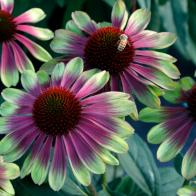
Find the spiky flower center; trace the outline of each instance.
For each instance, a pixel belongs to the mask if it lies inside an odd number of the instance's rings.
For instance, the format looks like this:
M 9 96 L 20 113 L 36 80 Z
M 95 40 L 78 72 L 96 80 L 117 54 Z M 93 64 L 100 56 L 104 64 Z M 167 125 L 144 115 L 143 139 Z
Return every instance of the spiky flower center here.
M 122 39 L 123 31 L 117 28 L 113 27 L 105 27 L 99 29 L 94 33 L 91 35 L 85 47 L 84 57 L 85 61 L 85 64 L 90 68 L 98 68 L 102 70 L 106 70 L 110 72 L 110 74 L 112 74 L 116 75 L 120 73 L 127 67 L 128 67 L 133 60 L 134 53 L 134 49 L 131 40 L 127 36 L 127 41 L 126 39 Z
M 11 16 L 8 12 L 7 12 L 0 10 L 0 42 L 8 41 L 13 38 L 14 35 L 16 31 L 16 25 L 14 21 L 13 20 L 12 14 Z
M 187 103 L 187 108 L 190 113 L 190 114 L 196 121 L 196 85 L 192 87 L 193 88 L 188 91 L 184 92 L 183 93 L 181 99 L 182 101 Z
M 74 129 L 78 122 L 80 118 L 81 112 L 81 106 L 79 101 L 70 91 L 63 88 L 57 87 L 51 87 L 46 90 L 39 96 L 37 98 L 33 106 L 33 116 L 35 123 L 40 130 L 49 135 L 60 135 L 67 134 L 70 130 Z

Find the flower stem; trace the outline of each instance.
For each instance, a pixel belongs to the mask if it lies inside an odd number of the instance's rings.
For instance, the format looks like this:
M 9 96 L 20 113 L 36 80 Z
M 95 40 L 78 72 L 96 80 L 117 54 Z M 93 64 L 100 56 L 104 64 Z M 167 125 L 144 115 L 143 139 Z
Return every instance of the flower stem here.
M 92 183 L 88 186 L 87 187 L 89 193 L 89 196 L 98 196 L 97 192 L 93 184 Z

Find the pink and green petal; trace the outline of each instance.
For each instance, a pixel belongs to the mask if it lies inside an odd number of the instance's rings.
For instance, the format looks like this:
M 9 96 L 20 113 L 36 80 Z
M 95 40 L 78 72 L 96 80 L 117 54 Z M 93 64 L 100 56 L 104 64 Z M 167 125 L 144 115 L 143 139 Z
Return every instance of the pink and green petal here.
M 0 0 L 0 4 L 1 10 L 8 12 L 11 14 L 14 8 L 14 0 Z
M 77 26 L 73 20 L 69 20 L 66 24 L 66 28 L 65 26 L 66 29 L 79 35 L 83 35 L 85 34 L 81 31 L 83 30 L 80 30 L 78 26 Z
M 12 41 L 12 47 L 14 54 L 16 65 L 20 73 L 21 71 L 21 73 L 25 70 L 30 70 L 34 71 L 34 67 L 32 63 L 25 53 L 23 51 L 19 45 L 14 41 Z
M 96 23 L 92 20 L 91 19 L 85 12 L 80 11 L 76 11 L 72 13 L 72 18 L 75 23 L 80 29 L 89 34 L 91 34 L 95 32 L 97 30 Z
M 179 128 L 167 139 L 161 144 L 157 152 L 157 157 L 160 161 L 165 162 L 170 160 L 174 158 L 180 151 L 183 147 L 185 143 L 187 138 L 188 138 L 190 131 L 193 125 L 192 119 L 190 120 L 183 121 L 186 122 Z
M 16 24 L 31 23 L 36 23 L 42 20 L 46 17 L 46 14 L 43 12 L 44 11 L 38 8 L 33 8 L 20 15 L 14 18 L 14 22 L 16 22 Z
M 19 168 L 16 164 L 12 163 L 10 163 L 2 162 L 4 163 L 0 163 L 0 167 L 2 167 L 4 171 L 3 174 L 3 178 L 5 179 L 9 179 L 7 180 L 12 179 L 10 180 L 15 179 L 20 175 L 20 171 Z
M 100 28 L 107 27 L 111 27 L 112 25 L 112 23 L 108 22 L 104 22 L 106 21 L 97 23 L 97 27 Z
M 81 162 L 79 158 L 72 142 L 70 138 L 71 137 L 64 137 L 64 141 L 66 148 L 67 153 L 69 162 L 74 175 L 76 178 L 82 185 L 87 186 L 91 183 L 91 179 L 90 174 L 88 170 Z
M 86 43 L 87 39 L 84 37 L 78 35 L 68 30 L 60 29 L 55 31 L 55 36 L 50 45 L 53 51 L 59 53 L 61 53 L 65 55 L 71 55 L 72 57 L 79 56 L 83 56 L 84 51 L 84 47 Z
M 35 72 L 34 72 L 30 70 L 25 70 L 22 74 L 21 78 L 21 82 L 24 89 L 31 94 L 33 94 L 35 96 L 39 96 L 41 92 L 41 87 L 39 83 L 38 78 Z
M 103 162 L 93 150 L 91 146 L 82 138 L 78 132 L 79 132 L 79 130 L 75 130 L 77 131 L 70 133 L 70 139 L 71 139 L 73 144 L 75 148 L 79 158 L 85 167 L 86 167 L 92 172 L 96 174 L 103 174 L 105 171 L 105 165 Z
M 147 57 L 147 58 L 151 57 L 155 59 L 166 61 L 168 61 L 172 63 L 174 63 L 178 60 L 172 56 L 165 53 L 155 51 L 151 50 L 135 50 L 135 54 L 138 56 L 140 56 Z
M 164 73 L 168 76 L 173 79 L 178 79 L 180 77 L 180 73 L 178 69 L 172 62 L 165 60 L 161 60 L 153 58 L 149 56 L 148 57 L 142 56 L 137 56 L 134 58 L 134 62 L 141 64 L 144 64 L 152 67 L 157 69 L 158 70 L 162 71 Z
M 18 108 L 18 106 L 16 106 L 16 105 L 6 101 L 2 103 L 0 107 L 0 114 L 3 116 L 9 116 L 14 114 Z
M 76 97 L 81 98 L 83 98 L 98 91 L 102 89 L 108 81 L 109 79 L 109 73 L 105 71 L 103 71 L 101 72 L 96 74 L 91 77 L 78 92 L 76 95 Z
M 127 22 L 128 16 L 128 15 L 125 4 L 122 0 L 117 0 L 114 5 L 112 10 L 112 14 L 111 18 L 112 22 L 112 26 L 122 29 L 124 29 L 125 26 Z
M 52 144 L 53 139 L 52 137 L 48 137 L 43 145 L 42 149 L 40 151 L 37 155 L 35 159 L 32 167 L 31 176 L 35 184 L 41 185 L 46 179 L 48 172 L 50 160 L 50 155 Z
M 61 81 L 61 86 L 66 88 L 70 88 L 72 85 L 77 79 L 83 71 L 84 66 L 83 61 L 81 58 L 77 57 L 75 58 L 74 58 L 67 63 L 65 67 L 64 73 Z
M 15 36 L 17 40 L 23 44 L 35 58 L 43 62 L 46 62 L 52 59 L 51 55 L 42 47 L 29 39 L 26 37 L 22 35 L 18 34 L 15 35 Z
M 41 40 L 49 40 L 53 38 L 54 36 L 53 32 L 51 30 L 44 28 L 35 27 L 28 25 L 17 25 L 17 30 L 20 31 L 27 33 Z
M 129 35 L 134 35 L 138 33 L 146 28 L 150 21 L 151 15 L 150 11 L 149 11 L 146 9 L 139 9 L 135 11 L 130 17 L 128 21 L 128 23 L 125 30 L 125 33 Z
M 13 50 L 11 46 L 11 44 L 7 43 L 3 43 L 2 46 L 1 64 L 1 79 L 5 86 L 9 87 L 13 85 L 14 86 L 16 86 L 18 82 L 19 78 L 18 69 L 17 71 L 16 64 L 14 58 L 14 54 Z
M 63 78 L 65 68 L 65 64 L 63 63 L 58 63 L 53 70 L 51 76 L 51 85 L 54 86 L 60 86 L 62 78 Z
M 156 108 L 160 106 L 160 100 L 156 94 L 147 86 L 139 81 L 135 78 L 129 74 L 125 73 L 127 74 L 123 73 L 125 74 L 121 74 L 121 78 L 123 89 L 123 91 L 125 91 L 130 93 L 134 92 L 135 96 L 139 99 L 140 102 L 150 107 Z
M 82 72 L 71 88 L 71 91 L 75 93 L 76 94 L 87 81 L 94 75 L 100 71 L 97 69 L 90 69 L 90 70 Z
M 165 89 L 171 90 L 175 88 L 176 84 L 176 83 L 165 74 L 164 73 L 153 68 L 147 67 L 142 66 L 138 64 L 131 64 L 131 69 L 132 69 L 139 74 L 145 78 L 146 78 L 159 86 Z
M 48 179 L 49 181 L 50 187 L 55 191 L 59 191 L 62 187 L 64 184 L 66 177 L 66 155 L 65 146 L 63 140 L 60 136 L 57 136 L 56 138 L 54 150 L 54 153 L 50 168 L 49 173 Z
M 4 134 L 9 132 L 9 126 L 7 122 L 9 120 L 5 117 L 0 117 L 0 134 Z
M 187 151 L 183 159 L 182 164 L 182 174 L 186 179 L 190 179 L 196 176 L 196 138 L 188 151 Z
M 36 74 L 37 74 L 38 81 L 40 85 L 44 86 L 48 84 L 50 80 L 48 73 L 43 70 L 39 70 Z

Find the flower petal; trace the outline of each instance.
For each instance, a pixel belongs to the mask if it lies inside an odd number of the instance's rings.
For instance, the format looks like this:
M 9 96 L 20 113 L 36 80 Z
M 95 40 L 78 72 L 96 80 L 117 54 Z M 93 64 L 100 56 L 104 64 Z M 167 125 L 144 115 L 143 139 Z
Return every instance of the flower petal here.
M 85 12 L 80 11 L 76 11 L 72 13 L 72 18 L 75 23 L 80 29 L 89 34 L 91 34 L 96 31 L 97 27 L 96 28 L 96 23 L 93 21 L 91 19 Z
M 16 67 L 16 64 L 14 59 L 14 55 L 13 51 L 11 47 L 11 44 L 7 43 L 3 43 L 2 46 L 1 64 L 1 79 L 5 86 L 9 87 L 13 85 L 14 86 L 16 86 L 19 80 L 19 76 L 18 71 Z
M 34 67 L 31 61 L 30 60 L 20 47 L 15 41 L 12 41 L 12 47 L 14 54 L 16 65 L 18 69 L 21 73 L 25 70 L 30 70 L 34 71 Z
M 76 97 L 82 98 L 94 93 L 103 88 L 108 81 L 109 79 L 109 73 L 105 71 L 103 71 L 101 72 L 96 74 L 90 78 L 78 92 L 76 95 Z
M 64 184 L 66 176 L 66 153 L 64 143 L 62 138 L 60 137 L 62 136 L 57 136 L 56 138 L 54 150 L 54 153 L 50 168 L 49 172 L 49 176 L 48 178 L 50 186 L 54 191 L 59 191 L 62 187 Z
M 11 14 L 13 10 L 14 6 L 14 0 L 0 0 L 1 10 L 3 10 L 10 13 Z
M 50 159 L 50 153 L 52 145 L 53 138 L 52 137 L 48 137 L 45 142 L 40 151 L 37 155 L 34 161 L 32 168 L 31 176 L 35 184 L 41 185 L 45 180 L 47 176 L 49 167 Z
M 9 116 L 15 113 L 18 108 L 17 106 L 9 102 L 6 101 L 2 103 L 0 107 L 0 114 L 3 116 Z
M 83 35 L 85 34 L 81 31 L 83 30 L 80 30 L 78 26 L 77 26 L 73 20 L 69 20 L 66 24 L 66 28 L 65 26 L 66 29 L 79 35 Z
M 182 164 L 182 174 L 186 179 L 190 179 L 196 176 L 196 138 L 188 151 L 187 151 L 183 159 Z
M 33 8 L 20 15 L 14 18 L 14 22 L 16 22 L 16 24 L 29 23 L 36 23 L 42 20 L 46 17 L 45 13 L 43 12 L 44 11 L 38 8 Z
M 61 82 L 61 86 L 63 87 L 70 88 L 72 84 L 73 84 L 83 71 L 84 66 L 83 64 L 83 60 L 81 58 L 77 57 L 75 58 L 74 58 L 67 63 L 65 67 L 63 76 Z
M 22 35 L 18 34 L 15 35 L 15 36 L 17 40 L 23 44 L 35 58 L 43 62 L 46 62 L 52 59 L 51 55 L 42 47 L 29 39 Z
M 17 30 L 27 33 L 41 40 L 48 40 L 52 39 L 54 35 L 52 31 L 48 29 L 44 28 L 32 27 L 34 26 L 26 25 L 17 25 Z
M 146 28 L 150 21 L 151 15 L 150 11 L 149 11 L 146 9 L 139 9 L 135 11 L 130 17 L 128 21 L 127 28 L 126 26 L 125 33 L 127 33 L 129 35 L 133 35 L 138 33 Z
M 191 119 L 184 121 L 185 123 L 180 127 L 166 140 L 161 144 L 157 152 L 157 157 L 160 161 L 165 162 L 170 160 L 176 156 L 180 151 L 183 147 L 190 132 L 193 125 L 192 119 Z
M 125 27 L 128 17 L 128 15 L 125 4 L 122 0 L 117 0 L 119 1 L 116 1 L 113 7 L 112 12 L 111 21 L 112 19 L 112 25 L 115 27 L 122 29 Z
M 12 163 L 6 163 L 4 162 L 0 164 L 4 171 L 3 174 L 3 178 L 6 179 L 13 179 L 17 178 L 20 174 L 20 172 L 19 168 L 16 164 Z

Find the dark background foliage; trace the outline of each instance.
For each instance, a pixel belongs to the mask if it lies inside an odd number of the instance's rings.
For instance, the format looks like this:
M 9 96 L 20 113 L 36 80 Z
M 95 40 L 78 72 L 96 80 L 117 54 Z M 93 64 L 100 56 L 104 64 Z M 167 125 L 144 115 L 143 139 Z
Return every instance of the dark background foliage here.
M 138 138 L 128 140 L 131 150 L 127 156 L 122 158 L 122 168 L 116 169 L 110 168 L 107 175 L 111 178 L 111 176 L 116 175 L 116 179 L 110 182 L 110 183 L 105 189 L 105 190 L 100 191 L 100 195 L 107 195 L 105 192 L 111 195 L 169 195 L 173 196 L 178 188 L 182 185 L 183 180 L 172 167 L 166 168 L 162 166 L 175 166 L 179 172 L 181 158 L 179 154 L 176 161 L 164 164 L 159 163 L 158 161 L 154 162 L 153 157 L 156 161 L 156 152 L 157 146 L 146 144 L 138 137 L 134 136 Z M 174 56 L 178 59 L 177 64 L 183 76 L 194 76 L 196 61 L 196 0 L 125 0 L 129 12 L 132 13 L 136 8 L 145 7 L 151 10 L 152 14 L 152 19 L 148 29 L 159 31 L 169 31 L 175 33 L 178 38 L 176 44 L 166 51 Z M 66 23 L 71 17 L 71 13 L 76 10 L 82 10 L 86 12 L 97 22 L 106 21 L 110 21 L 111 10 L 115 0 L 15 0 L 15 4 L 14 15 L 16 16 L 25 11 L 34 7 L 38 7 L 44 10 L 47 15 L 46 19 L 35 26 L 37 26 L 49 28 L 54 31 L 60 28 L 64 28 Z M 52 192 L 46 184 L 40 188 L 32 183 L 29 177 L 21 181 L 17 179 L 14 183 L 16 191 L 16 195 L 20 196 L 45 195 L 67 195 L 71 194 L 76 195 L 83 195 L 82 189 L 71 181 L 67 181 L 64 190 L 58 193 Z M 146 141 L 146 135 L 149 129 L 152 125 L 139 122 L 130 121 L 133 125 L 138 135 Z M 54 57 L 59 56 L 52 52 L 49 46 L 50 41 L 46 42 L 35 41 L 38 42 L 48 50 Z M 37 71 L 41 65 L 41 63 L 32 58 L 31 58 Z M 194 132 L 187 143 L 187 147 L 191 143 L 194 137 L 195 137 Z M 101 187 L 98 179 L 95 176 L 93 181 L 98 182 L 97 187 L 101 190 Z M 127 176 L 123 177 L 117 173 L 122 173 L 126 172 Z M 144 106 L 138 104 L 139 109 Z M 139 144 L 140 148 L 138 149 L 135 147 Z M 163 99 L 162 104 L 167 104 Z M 160 187 L 164 187 L 165 189 L 160 190 Z M 163 168 L 158 169 L 156 165 Z M 150 151 L 148 148 L 150 145 Z

